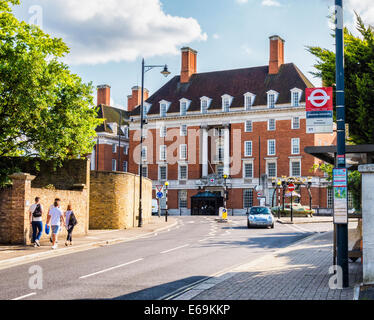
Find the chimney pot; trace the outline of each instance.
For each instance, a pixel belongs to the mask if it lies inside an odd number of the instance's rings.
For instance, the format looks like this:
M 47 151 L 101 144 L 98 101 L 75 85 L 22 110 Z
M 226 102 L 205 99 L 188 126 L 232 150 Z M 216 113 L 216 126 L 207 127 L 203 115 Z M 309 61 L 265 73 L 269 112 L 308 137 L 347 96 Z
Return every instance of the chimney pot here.
M 141 87 L 139 86 L 135 86 L 131 88 L 132 92 L 132 94 L 130 95 L 128 95 L 128 103 L 127 110 L 130 111 L 134 110 L 135 108 L 136 107 L 141 104 Z M 144 89 L 144 100 L 145 102 L 148 98 L 149 96 L 149 91 L 145 88 Z
M 97 105 L 105 105 L 109 106 L 110 104 L 110 92 L 111 88 L 109 85 L 105 84 L 106 85 L 98 85 L 97 88 Z
M 193 74 L 197 73 L 197 51 L 194 50 L 188 47 L 184 47 L 181 49 L 182 57 L 182 62 L 181 71 L 180 82 L 183 83 L 188 83 L 190 79 L 190 78 Z
M 269 70 L 269 74 L 278 74 L 280 68 L 284 63 L 284 46 L 285 40 L 284 40 L 280 37 L 278 35 L 274 35 L 274 36 L 269 37 L 270 41 L 270 53 Z

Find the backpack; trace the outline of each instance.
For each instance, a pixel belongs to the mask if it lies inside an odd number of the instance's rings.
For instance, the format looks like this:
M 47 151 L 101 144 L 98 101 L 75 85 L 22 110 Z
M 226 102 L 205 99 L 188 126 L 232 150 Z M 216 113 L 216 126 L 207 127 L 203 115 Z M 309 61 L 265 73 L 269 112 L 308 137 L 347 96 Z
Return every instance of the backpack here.
M 78 224 L 77 220 L 75 216 L 74 212 L 72 212 L 69 218 L 69 225 L 70 225 L 74 226 Z
M 37 205 L 33 213 L 33 217 L 37 218 L 42 216 L 41 208 L 40 204 L 37 204 Z

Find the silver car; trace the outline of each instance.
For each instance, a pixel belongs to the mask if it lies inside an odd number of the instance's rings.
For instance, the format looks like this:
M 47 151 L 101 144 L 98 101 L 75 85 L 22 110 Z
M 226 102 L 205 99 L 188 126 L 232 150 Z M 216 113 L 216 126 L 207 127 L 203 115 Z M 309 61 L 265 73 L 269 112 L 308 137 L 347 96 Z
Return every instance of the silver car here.
M 267 207 L 256 206 L 251 208 L 248 214 L 247 220 L 247 224 L 248 228 L 255 227 L 269 227 L 274 228 L 275 219 L 274 218 L 271 212 L 271 209 Z

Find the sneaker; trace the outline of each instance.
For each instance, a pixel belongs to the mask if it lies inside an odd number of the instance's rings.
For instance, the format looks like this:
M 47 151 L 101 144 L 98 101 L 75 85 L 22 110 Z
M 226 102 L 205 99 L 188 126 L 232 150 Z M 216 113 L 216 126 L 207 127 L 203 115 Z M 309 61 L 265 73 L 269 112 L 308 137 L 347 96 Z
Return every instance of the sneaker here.
M 37 243 L 35 242 L 34 241 L 33 247 L 36 248 L 37 247 Z
M 52 250 L 57 249 L 57 245 L 56 243 L 53 247 L 52 245 Z
M 74 245 L 73 244 L 71 240 L 70 242 L 70 246 Z
M 36 243 L 37 247 L 40 247 L 40 243 L 39 240 L 35 240 L 35 245 Z
M 69 244 L 67 240 L 65 243 L 65 246 L 68 246 Z

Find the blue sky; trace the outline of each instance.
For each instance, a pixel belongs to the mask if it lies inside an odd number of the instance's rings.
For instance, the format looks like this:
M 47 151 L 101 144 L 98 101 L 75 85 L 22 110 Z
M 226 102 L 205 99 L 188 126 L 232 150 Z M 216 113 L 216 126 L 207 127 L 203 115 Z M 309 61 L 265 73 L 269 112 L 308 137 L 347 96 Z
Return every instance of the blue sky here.
M 53 0 L 24 0 L 16 12 L 17 16 L 27 21 L 36 17 L 36 21 L 46 32 L 63 37 L 73 51 L 67 61 L 71 66 L 72 71 L 80 75 L 86 82 L 92 81 L 95 86 L 99 84 L 108 84 L 112 86 L 113 105 L 127 107 L 127 95 L 131 93 L 131 86 L 140 85 L 141 75 L 141 57 L 144 55 L 148 64 L 167 64 L 172 73 L 169 79 L 180 72 L 180 56 L 179 49 L 184 46 L 189 46 L 198 51 L 198 71 L 201 72 L 266 65 L 269 59 L 269 36 L 277 34 L 286 40 L 285 55 L 286 62 L 293 62 L 302 70 L 315 85 L 320 85 L 319 80 L 313 79 L 309 72 L 313 70 L 314 57 L 304 50 L 307 45 L 317 45 L 332 49 L 334 43 L 328 23 L 328 17 L 334 4 L 334 0 L 133 0 Z M 348 9 L 346 13 L 346 24 L 353 25 L 352 7 L 363 14 L 368 22 L 373 22 L 374 13 L 369 0 L 348 0 Z M 145 86 L 152 93 L 168 81 L 156 70 L 147 73 Z

